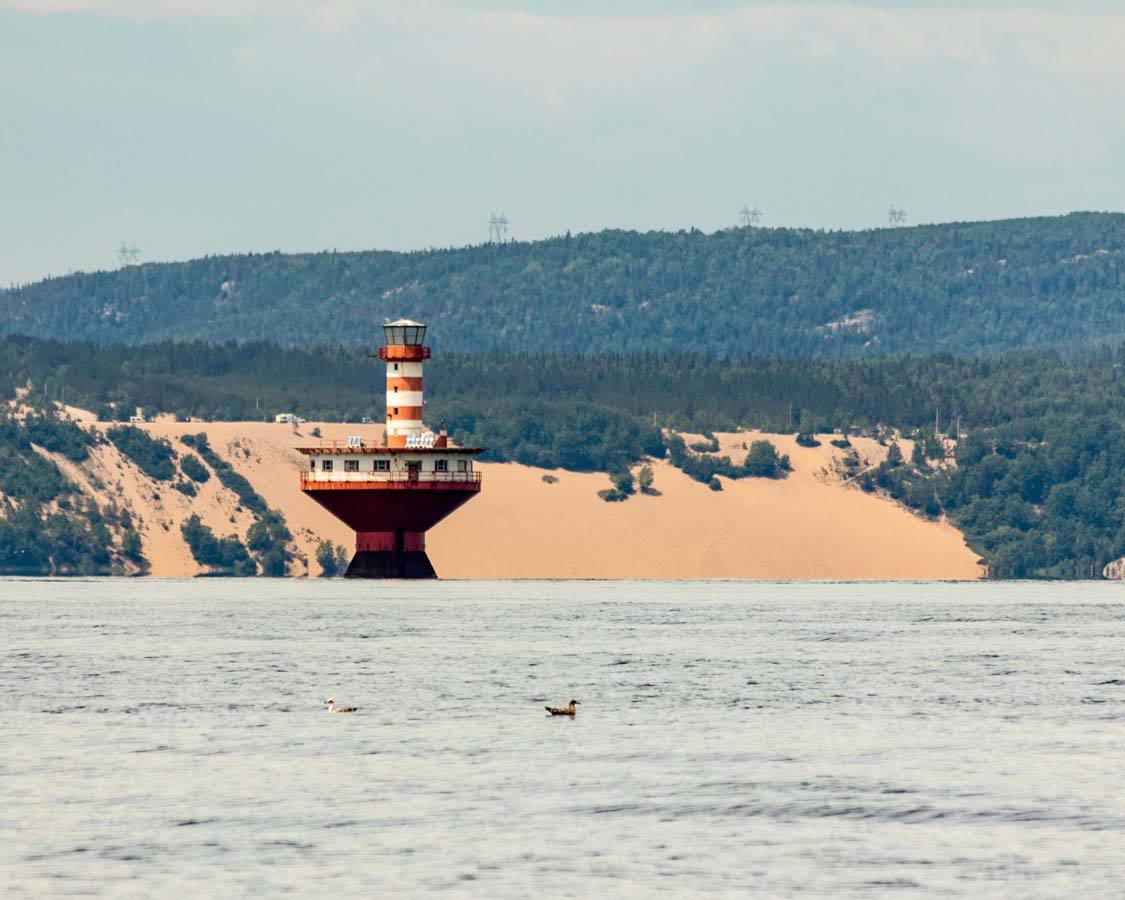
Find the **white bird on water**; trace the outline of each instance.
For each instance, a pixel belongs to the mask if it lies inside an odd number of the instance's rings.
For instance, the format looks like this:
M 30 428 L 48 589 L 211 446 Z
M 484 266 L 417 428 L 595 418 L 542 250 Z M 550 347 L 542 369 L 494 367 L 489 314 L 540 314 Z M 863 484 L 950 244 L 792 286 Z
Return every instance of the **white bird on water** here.
M 324 703 L 330 713 L 353 713 L 357 711 L 359 707 L 345 707 L 337 706 L 333 698 L 326 698 Z

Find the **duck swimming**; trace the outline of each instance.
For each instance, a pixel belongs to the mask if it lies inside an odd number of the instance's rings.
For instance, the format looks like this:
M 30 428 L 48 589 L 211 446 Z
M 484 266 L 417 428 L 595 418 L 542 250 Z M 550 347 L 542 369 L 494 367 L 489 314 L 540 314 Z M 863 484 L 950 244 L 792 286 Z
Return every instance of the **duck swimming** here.
M 581 704 L 572 698 L 566 707 L 545 707 L 552 716 L 567 716 L 574 717 L 576 713 L 576 706 Z
M 353 713 L 357 711 L 359 707 L 341 707 L 336 705 L 334 699 L 330 698 L 326 698 L 324 703 L 330 713 Z

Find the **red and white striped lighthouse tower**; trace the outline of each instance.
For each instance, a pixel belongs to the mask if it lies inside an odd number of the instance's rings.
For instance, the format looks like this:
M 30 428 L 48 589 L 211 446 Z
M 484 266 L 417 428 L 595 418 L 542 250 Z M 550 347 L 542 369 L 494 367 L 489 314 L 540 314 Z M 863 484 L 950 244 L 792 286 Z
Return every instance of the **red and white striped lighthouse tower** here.
M 356 551 L 346 573 L 348 577 L 381 578 L 432 578 L 437 576 L 425 551 L 425 532 L 481 490 L 481 475 L 473 469 L 473 458 L 483 450 L 458 446 L 442 431 L 436 434 L 424 426 L 423 361 L 430 358 L 430 349 L 424 345 L 427 325 L 403 319 L 384 325 L 386 342 L 377 355 L 386 362 L 386 427 L 380 442 L 358 434 L 343 441 L 321 441 L 317 447 L 298 448 L 308 459 L 307 469 L 301 473 L 301 489 L 356 531 Z
M 430 358 L 430 350 L 423 342 L 427 326 L 404 318 L 384 325 L 387 342 L 379 351 L 379 358 L 386 361 L 386 440 L 388 446 L 403 447 L 411 434 L 419 433 L 424 429 L 423 420 L 424 395 L 423 384 L 423 360 Z

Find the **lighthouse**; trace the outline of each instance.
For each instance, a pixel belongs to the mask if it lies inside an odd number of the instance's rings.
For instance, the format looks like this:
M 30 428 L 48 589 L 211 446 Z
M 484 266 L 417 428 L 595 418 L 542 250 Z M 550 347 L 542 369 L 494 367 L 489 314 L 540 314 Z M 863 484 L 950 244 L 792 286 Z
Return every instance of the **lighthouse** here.
M 381 441 L 361 435 L 349 436 L 345 441 L 322 440 L 318 446 L 298 448 L 308 462 L 301 474 L 301 490 L 356 532 L 356 550 L 345 576 L 358 578 L 437 578 L 425 549 L 425 532 L 481 491 L 481 474 L 473 469 L 473 460 L 483 449 L 458 446 L 443 430 L 435 433 L 424 425 L 423 363 L 432 355 L 425 343 L 427 325 L 402 319 L 384 324 L 385 344 L 377 354 L 386 364 L 386 426 Z

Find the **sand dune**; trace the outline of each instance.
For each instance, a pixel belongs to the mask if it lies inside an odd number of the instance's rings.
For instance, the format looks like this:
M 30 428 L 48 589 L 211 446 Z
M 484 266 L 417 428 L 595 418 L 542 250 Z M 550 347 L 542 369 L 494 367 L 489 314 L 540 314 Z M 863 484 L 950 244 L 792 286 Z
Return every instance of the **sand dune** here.
M 925 521 L 892 503 L 817 477 L 836 455 L 832 448 L 799 448 L 791 436 L 768 436 L 782 453 L 790 454 L 795 469 L 786 480 L 724 479 L 720 493 L 690 479 L 664 461 L 653 464 L 660 497 L 636 496 L 623 503 L 604 503 L 595 492 L 608 484 L 605 476 L 558 473 L 558 484 L 544 484 L 541 471 L 514 465 L 489 465 L 485 470 L 483 495 L 432 532 L 432 557 L 443 577 L 859 579 L 931 578 L 966 579 L 981 577 L 976 556 L 953 527 Z M 725 451 L 739 458 L 734 446 L 761 436 L 719 436 Z M 873 441 L 867 451 L 875 457 Z
M 782 453 L 790 454 L 795 470 L 785 480 L 724 480 L 721 493 L 691 480 L 666 462 L 653 463 L 660 496 L 635 496 L 623 503 L 605 503 L 595 493 L 609 484 L 605 475 L 553 472 L 559 483 L 545 484 L 542 470 L 513 464 L 483 464 L 483 493 L 433 530 L 428 537 L 429 553 L 440 575 L 447 578 L 544 578 L 971 579 L 981 575 L 976 556 L 952 526 L 926 521 L 892 503 L 843 485 L 827 471 L 842 454 L 833 447 L 800 448 L 792 436 L 767 435 Z M 272 506 L 283 511 L 312 575 L 318 574 L 313 552 L 322 537 L 351 548 L 354 534 L 299 491 L 297 477 L 301 458 L 292 448 L 313 442 L 311 428 L 319 427 L 324 438 L 342 439 L 354 433 L 378 434 L 378 427 L 309 422 L 296 434 L 290 426 L 256 423 L 177 423 L 164 421 L 144 426 L 151 434 L 175 439 L 184 433 L 206 432 L 214 449 L 244 475 Z M 195 567 L 176 527 L 146 535 L 145 547 L 154 575 L 188 574 Z M 249 522 L 229 523 L 230 508 L 218 498 L 188 505 L 219 533 L 245 529 Z M 719 435 L 723 451 L 740 460 L 743 445 L 761 434 Z M 876 462 L 886 450 L 872 441 L 852 440 L 861 454 Z M 165 519 L 187 513 L 176 505 L 155 513 Z M 133 491 L 133 501 L 143 509 L 148 484 Z M 142 475 L 126 466 L 119 476 L 126 482 Z

